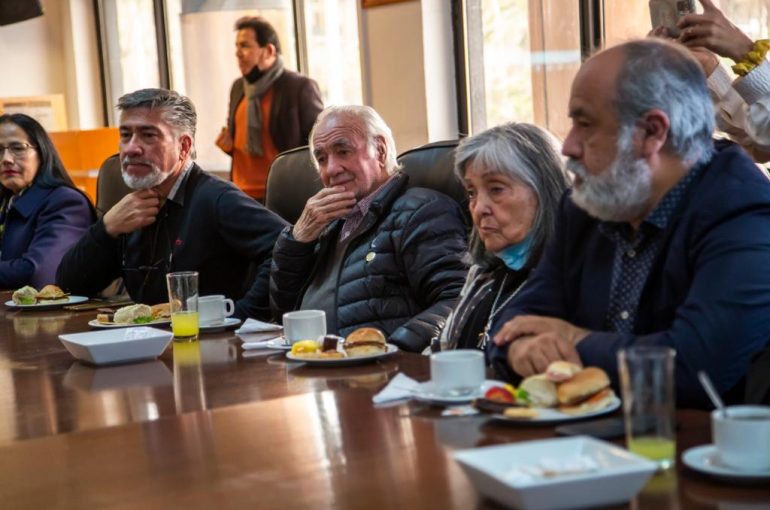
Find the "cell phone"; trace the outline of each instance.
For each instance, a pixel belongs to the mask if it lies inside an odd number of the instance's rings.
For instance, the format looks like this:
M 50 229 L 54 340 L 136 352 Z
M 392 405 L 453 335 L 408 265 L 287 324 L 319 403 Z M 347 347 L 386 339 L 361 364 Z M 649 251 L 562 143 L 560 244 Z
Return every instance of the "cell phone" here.
M 555 432 L 560 435 L 585 435 L 597 438 L 606 439 L 610 439 L 624 437 L 625 433 L 624 420 L 622 416 L 577 423 L 561 425 L 555 428 Z
M 678 37 L 680 32 L 677 26 L 677 22 L 682 16 L 695 12 L 695 0 L 650 0 L 649 5 L 652 28 L 660 26 L 665 26 L 672 37 Z

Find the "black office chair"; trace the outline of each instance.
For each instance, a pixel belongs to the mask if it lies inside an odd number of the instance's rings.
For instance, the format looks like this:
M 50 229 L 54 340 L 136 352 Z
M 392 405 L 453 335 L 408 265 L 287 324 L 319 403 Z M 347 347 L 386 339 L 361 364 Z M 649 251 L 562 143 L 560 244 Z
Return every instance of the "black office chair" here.
M 308 199 L 317 193 L 322 187 L 319 173 L 312 162 L 308 146 L 303 146 L 280 153 L 272 163 L 270 167 L 266 185 L 265 205 L 270 210 L 274 212 L 290 223 L 294 224 L 301 214 Z
M 115 154 L 106 159 L 100 167 L 97 179 L 96 205 L 97 217 L 100 218 L 119 201 L 127 194 L 132 191 L 124 182 L 122 176 L 119 154 Z

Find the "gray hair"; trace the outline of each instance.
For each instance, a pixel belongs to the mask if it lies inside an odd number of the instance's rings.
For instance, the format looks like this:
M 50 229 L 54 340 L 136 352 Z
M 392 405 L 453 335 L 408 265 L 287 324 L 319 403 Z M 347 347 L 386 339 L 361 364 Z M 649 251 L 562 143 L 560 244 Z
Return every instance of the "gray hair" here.
M 537 263 L 546 243 L 554 233 L 559 203 L 562 195 L 568 186 L 568 180 L 559 151 L 559 143 L 551 134 L 532 124 L 511 122 L 494 127 L 461 141 L 455 152 L 455 174 L 463 182 L 468 167 L 472 164 L 479 165 L 489 172 L 501 174 L 530 188 L 537 198 L 537 209 L 530 234 L 533 236 L 532 248 L 526 266 L 531 267 Z M 471 238 L 470 253 L 474 263 L 489 266 L 494 259 L 485 249 L 474 226 Z
M 192 138 L 191 158 L 195 158 L 196 154 L 195 147 L 195 140 L 197 117 L 195 107 L 190 99 L 172 90 L 153 88 L 147 88 L 128 93 L 119 98 L 116 108 L 121 111 L 137 108 L 159 109 L 164 122 L 170 125 L 177 135 L 186 134 Z
M 401 166 L 397 160 L 397 152 L 395 142 L 391 130 L 379 114 L 372 107 L 359 105 L 329 106 L 320 113 L 309 135 L 309 143 L 313 163 L 318 170 L 318 162 L 313 153 L 313 149 L 315 135 L 320 126 L 333 119 L 342 118 L 351 119 L 363 128 L 369 154 L 375 156 L 377 147 L 376 137 L 384 138 L 386 153 L 385 168 L 388 174 L 394 174 Z
M 625 57 L 617 78 L 614 105 L 621 128 L 629 128 L 636 125 L 645 113 L 652 109 L 661 109 L 669 117 L 670 129 L 665 147 L 685 162 L 691 164 L 708 161 L 713 152 L 713 136 L 715 120 L 715 114 L 704 74 L 699 64 L 683 47 L 661 40 L 651 38 L 622 44 Z

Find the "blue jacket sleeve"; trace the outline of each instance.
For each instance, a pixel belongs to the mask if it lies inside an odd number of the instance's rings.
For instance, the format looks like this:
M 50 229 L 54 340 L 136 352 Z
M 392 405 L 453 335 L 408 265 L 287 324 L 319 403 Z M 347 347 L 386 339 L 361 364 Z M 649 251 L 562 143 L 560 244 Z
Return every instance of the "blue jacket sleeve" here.
M 23 228 L 34 228 L 30 242 L 18 257 L 0 262 L 0 288 L 15 288 L 29 284 L 38 289 L 48 284 L 54 283 L 57 269 L 62 258 L 69 248 L 83 235 L 94 220 L 94 214 L 85 196 L 70 188 L 62 187 L 49 195 L 34 217 L 26 219 L 35 226 L 28 225 Z

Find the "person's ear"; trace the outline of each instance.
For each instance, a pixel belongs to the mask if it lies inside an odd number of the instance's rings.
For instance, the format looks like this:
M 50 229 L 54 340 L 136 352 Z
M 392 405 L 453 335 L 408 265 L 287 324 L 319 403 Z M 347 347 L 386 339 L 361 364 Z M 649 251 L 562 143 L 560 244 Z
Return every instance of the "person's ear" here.
M 187 134 L 182 134 L 179 139 L 180 147 L 180 160 L 190 156 L 192 149 L 193 141 L 191 136 Z
M 640 126 L 642 130 L 642 153 L 643 157 L 648 158 L 662 151 L 667 141 L 670 128 L 670 121 L 667 114 L 663 111 L 658 109 L 652 109 L 645 113 L 640 122 Z
M 386 143 L 383 137 L 379 136 L 376 139 L 376 155 L 378 162 L 384 166 L 386 162 L 387 156 L 387 152 Z
M 268 43 L 264 48 L 266 49 L 268 53 L 268 57 L 272 58 L 273 57 L 277 56 L 278 53 L 275 45 L 271 43 Z

